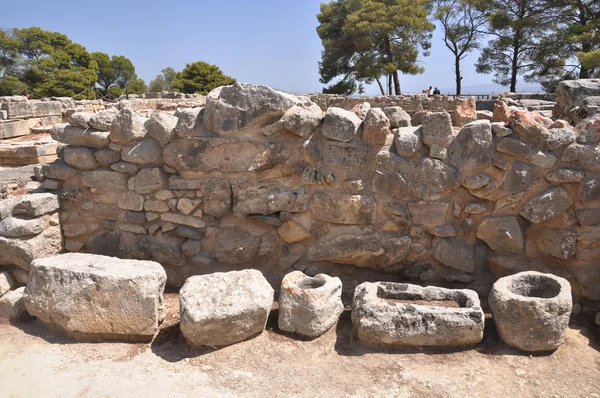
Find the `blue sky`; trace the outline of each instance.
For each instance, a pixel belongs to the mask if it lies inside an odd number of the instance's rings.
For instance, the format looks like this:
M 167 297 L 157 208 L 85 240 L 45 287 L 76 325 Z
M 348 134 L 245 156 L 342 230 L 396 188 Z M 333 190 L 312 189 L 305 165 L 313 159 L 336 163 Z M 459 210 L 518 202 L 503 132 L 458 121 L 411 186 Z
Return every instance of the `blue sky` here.
M 101 51 L 113 55 L 125 55 L 134 63 L 138 75 L 148 82 L 168 65 L 179 71 L 189 62 L 201 60 L 218 65 L 224 72 L 240 81 L 268 85 L 285 91 L 299 93 L 320 92 L 323 85 L 319 82 L 318 65 L 322 45 L 316 31 L 320 0 L 218 0 L 208 1 L 104 0 L 100 1 L 78 0 L 19 0 L 3 3 L 0 14 L 0 28 L 39 26 L 44 29 L 65 33 L 74 41 L 84 45 L 90 52 Z M 402 92 L 419 92 L 430 85 L 437 86 L 444 92 L 453 90 L 454 82 L 451 52 L 443 44 L 441 30 L 439 26 L 434 33 L 430 57 L 421 58 L 426 73 L 417 76 L 401 75 Z M 508 89 L 493 85 L 491 76 L 475 74 L 473 65 L 478 57 L 476 52 L 463 61 L 463 93 L 486 93 L 504 91 Z M 538 87 L 521 82 L 517 86 L 518 91 L 538 91 Z M 368 87 L 367 94 L 377 94 L 379 89 L 375 85 Z

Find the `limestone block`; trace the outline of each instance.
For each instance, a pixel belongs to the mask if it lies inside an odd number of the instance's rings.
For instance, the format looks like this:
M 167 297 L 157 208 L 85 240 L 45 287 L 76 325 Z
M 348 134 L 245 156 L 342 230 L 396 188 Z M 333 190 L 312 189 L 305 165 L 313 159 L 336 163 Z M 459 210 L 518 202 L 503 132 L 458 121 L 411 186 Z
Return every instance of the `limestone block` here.
M 493 250 L 512 253 L 519 253 L 523 251 L 523 236 L 521 228 L 516 217 L 510 216 L 504 217 L 486 217 L 480 225 L 477 231 L 477 237 L 487 243 Z
M 565 331 L 568 325 L 572 305 L 571 288 L 568 282 L 564 279 L 551 274 L 545 274 L 534 271 L 528 271 L 505 277 L 495 282 L 489 296 L 489 304 L 501 339 L 506 343 L 524 351 L 545 351 L 554 350 L 563 344 Z
M 8 292 L 0 297 L 0 316 L 6 317 L 10 319 L 18 319 L 23 320 L 29 318 L 29 314 L 26 310 L 23 295 L 25 287 L 21 287 L 14 290 Z
M 121 109 L 113 121 L 111 125 L 109 139 L 116 144 L 125 145 L 132 141 L 143 138 L 146 134 L 145 123 L 147 119 L 137 113 L 131 108 L 126 107 Z
M 59 209 L 59 203 L 56 194 L 52 193 L 31 193 L 23 196 L 16 200 L 11 214 L 22 217 L 38 217 L 55 211 Z
M 279 307 L 278 326 L 281 330 L 312 338 L 318 337 L 327 331 L 336 323 L 344 308 L 341 298 L 342 288 L 342 281 L 338 278 L 333 278 L 324 274 L 319 274 L 314 277 L 308 277 L 300 271 L 295 271 L 286 275 L 282 280 L 279 301 Z
M 376 213 L 376 203 L 374 198 L 369 195 L 352 195 L 339 192 L 325 191 L 317 191 L 311 196 L 310 208 L 314 216 L 320 220 L 340 224 L 371 224 L 375 221 Z
M 67 124 L 57 124 L 51 127 L 51 135 L 54 140 L 72 146 L 79 146 L 93 148 L 104 148 L 108 146 L 109 142 L 109 134 L 106 132 L 96 130 L 89 128 L 85 129 L 78 127 L 74 127 Z
M 111 257 L 79 253 L 71 253 L 32 261 L 30 280 L 24 292 L 25 305 L 29 313 L 45 323 L 56 327 L 76 337 L 85 337 L 115 339 L 150 339 L 157 332 L 159 323 L 164 319 L 165 313 L 162 296 L 166 282 L 166 274 L 161 265 L 155 262 L 135 260 L 123 260 Z
M 553 187 L 542 192 L 527 202 L 520 208 L 519 213 L 520 215 L 536 224 L 553 217 L 561 213 L 572 205 L 572 200 L 564 189 L 560 187 Z
M 263 331 L 273 303 L 274 291 L 262 274 L 256 270 L 247 270 L 224 273 L 217 273 L 189 277 L 180 291 L 181 325 L 181 332 L 191 346 L 221 346 L 233 344 L 244 340 Z
M 323 136 L 332 140 L 343 142 L 349 142 L 355 137 L 361 124 L 361 119 L 352 112 L 339 108 L 333 107 L 329 107 L 325 114 L 322 131 Z
M 406 346 L 459 346 L 475 344 L 483 339 L 484 316 L 477 293 L 470 290 L 453 290 L 430 286 L 426 287 L 401 283 L 385 282 L 365 282 L 355 288 L 352 313 L 352 321 L 359 339 L 367 343 Z M 435 305 L 435 302 L 455 303 L 447 307 Z

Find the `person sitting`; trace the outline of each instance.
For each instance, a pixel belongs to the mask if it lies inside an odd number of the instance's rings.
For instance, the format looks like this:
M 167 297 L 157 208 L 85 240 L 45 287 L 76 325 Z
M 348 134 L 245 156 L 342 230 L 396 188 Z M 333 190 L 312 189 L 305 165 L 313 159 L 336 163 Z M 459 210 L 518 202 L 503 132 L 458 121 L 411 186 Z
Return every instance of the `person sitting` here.
M 436 86 L 433 92 L 434 95 L 437 95 L 435 94 L 440 95 L 441 93 L 440 91 Z

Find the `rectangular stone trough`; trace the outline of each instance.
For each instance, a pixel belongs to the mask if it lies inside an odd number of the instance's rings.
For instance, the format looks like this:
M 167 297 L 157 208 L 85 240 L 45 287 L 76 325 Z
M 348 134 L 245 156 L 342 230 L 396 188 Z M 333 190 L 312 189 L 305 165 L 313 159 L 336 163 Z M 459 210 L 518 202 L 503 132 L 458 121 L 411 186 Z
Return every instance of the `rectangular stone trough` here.
M 424 287 L 404 283 L 382 282 L 371 283 L 366 281 L 355 289 L 352 313 L 352 321 L 356 332 L 360 340 L 366 343 L 403 346 L 464 346 L 478 343 L 483 338 L 484 316 L 477 293 L 466 289 L 455 290 L 430 286 Z

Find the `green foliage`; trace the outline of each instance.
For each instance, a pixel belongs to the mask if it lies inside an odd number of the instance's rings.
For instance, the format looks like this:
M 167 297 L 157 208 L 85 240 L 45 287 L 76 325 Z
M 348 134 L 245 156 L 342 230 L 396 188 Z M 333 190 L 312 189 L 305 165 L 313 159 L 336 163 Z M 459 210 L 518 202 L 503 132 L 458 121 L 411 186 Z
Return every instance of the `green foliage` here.
M 129 94 L 142 94 L 147 92 L 148 88 L 144 80 L 135 76 L 134 80 L 127 86 L 127 90 Z
M 22 95 L 24 91 L 27 87 L 25 83 L 21 82 L 16 76 L 9 75 L 5 75 L 2 77 L 0 77 L 0 96 Z
M 400 93 L 398 71 L 408 74 L 422 73 L 423 69 L 417 62 L 420 51 L 426 56 L 431 45 L 431 33 L 435 27 L 428 19 L 430 8 L 430 0 L 336 0 L 321 4 L 321 12 L 316 16 L 320 24 L 316 29 L 323 44 L 322 58 L 319 67 L 322 83 L 329 83 L 333 80 L 341 77 L 341 81 L 327 89 L 352 88 L 351 80 L 369 83 L 385 75 L 393 76 L 396 95 Z M 354 84 L 355 89 L 361 85 Z
M 121 88 L 125 88 L 133 82 L 136 76 L 135 73 L 135 68 L 132 62 L 127 58 L 123 56 L 115 56 L 109 57 L 108 54 L 100 52 L 94 52 L 91 55 L 98 65 L 98 83 L 106 93 L 110 87 L 117 86 Z
M 163 75 L 157 75 L 155 79 L 151 80 L 148 87 L 148 91 L 151 92 L 161 92 L 166 91 L 166 83 L 164 78 Z
M 162 75 L 165 85 L 165 89 L 168 91 L 174 91 L 175 87 L 175 84 L 177 76 L 177 72 L 171 67 L 167 67 L 162 70 L 161 71 Z
M 531 75 L 527 75 L 535 68 L 534 54 L 542 37 L 548 33 L 551 26 L 551 17 L 543 0 L 519 0 L 515 1 L 497 0 L 483 0 L 477 6 L 488 16 L 487 33 L 493 37 L 482 51 L 476 65 L 476 72 L 481 73 L 494 73 L 493 81 L 501 85 L 510 87 L 510 91 L 516 91 L 517 75 L 525 75 L 525 80 L 532 80 Z
M 600 62 L 597 53 L 600 49 L 600 7 L 600 0 L 546 0 L 544 3 L 552 18 L 552 31 L 542 37 L 533 58 L 535 62 L 531 78 L 539 82 L 550 93 L 560 80 L 595 77 L 600 73 Z
M 46 31 L 38 27 L 18 29 L 0 32 L 0 62 L 2 62 L 2 74 L 13 76 L 9 79 L 3 79 L 3 90 L 13 91 L 14 87 L 27 88 L 37 96 L 68 96 L 78 98 L 85 98 L 86 89 L 92 87 L 96 80 L 97 63 L 83 46 L 72 42 L 66 35 L 56 32 Z
M 180 91 L 186 93 L 197 93 L 207 95 L 211 90 L 220 86 L 229 85 L 236 83 L 235 79 L 224 74 L 218 66 L 202 61 L 198 61 L 187 64 L 183 70 L 177 74 L 174 86 Z

